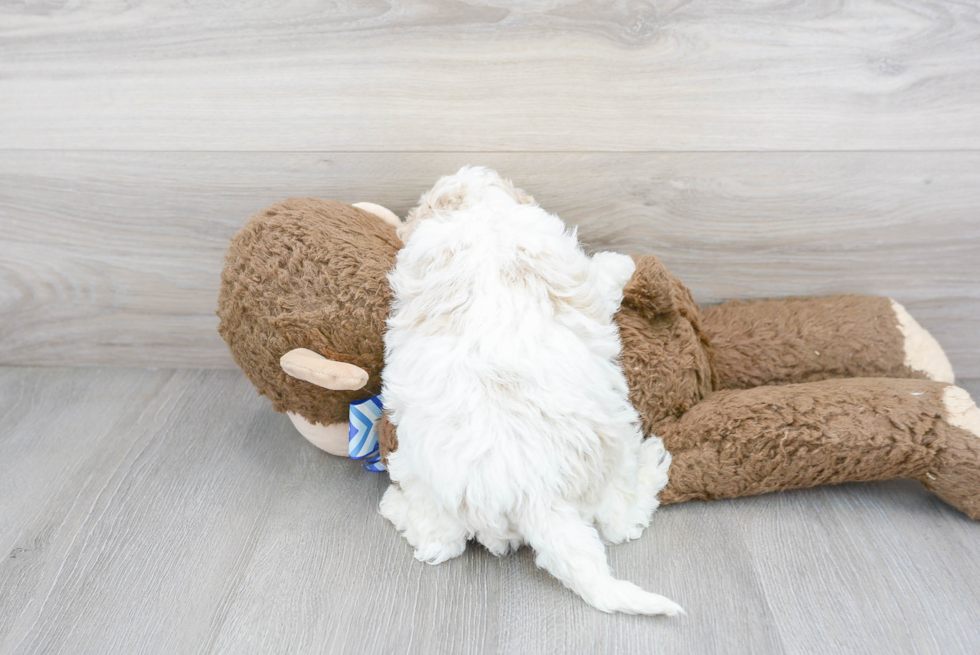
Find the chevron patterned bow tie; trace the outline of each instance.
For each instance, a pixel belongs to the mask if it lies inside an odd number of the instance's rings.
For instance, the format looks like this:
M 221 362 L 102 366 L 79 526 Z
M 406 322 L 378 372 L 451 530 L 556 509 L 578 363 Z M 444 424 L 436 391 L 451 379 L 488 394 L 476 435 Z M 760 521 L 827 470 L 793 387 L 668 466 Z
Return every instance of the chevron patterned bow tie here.
M 386 467 L 381 460 L 378 438 L 378 432 L 377 423 L 382 414 L 383 409 L 380 394 L 371 398 L 350 404 L 349 409 L 349 458 L 366 461 L 361 465 L 367 470 L 377 472 L 385 471 Z

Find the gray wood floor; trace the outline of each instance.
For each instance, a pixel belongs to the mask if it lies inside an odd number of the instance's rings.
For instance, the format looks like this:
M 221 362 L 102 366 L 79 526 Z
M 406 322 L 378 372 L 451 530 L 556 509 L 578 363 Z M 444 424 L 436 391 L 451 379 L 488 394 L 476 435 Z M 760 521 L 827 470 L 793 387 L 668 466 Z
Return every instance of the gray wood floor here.
M 593 610 L 534 565 L 529 551 L 499 560 L 473 545 L 459 558 L 434 568 L 414 561 L 409 547 L 375 511 L 388 478 L 312 449 L 234 370 L 67 369 L 0 367 L 0 653 L 469 653 L 975 653 L 980 651 L 980 527 L 935 499 L 916 483 L 904 481 L 808 490 L 730 501 L 664 507 L 641 539 L 609 550 L 616 574 L 682 602 L 689 615 L 676 619 L 611 616 Z M 978 396 L 980 381 L 960 383 Z

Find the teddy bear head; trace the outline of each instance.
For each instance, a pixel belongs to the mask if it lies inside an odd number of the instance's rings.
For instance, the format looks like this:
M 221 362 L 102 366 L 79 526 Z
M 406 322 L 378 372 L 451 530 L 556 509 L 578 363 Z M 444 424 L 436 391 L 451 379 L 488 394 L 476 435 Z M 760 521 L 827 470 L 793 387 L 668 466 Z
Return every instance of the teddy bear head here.
M 392 296 L 386 277 L 402 244 L 396 233 L 397 216 L 380 207 L 365 203 L 357 206 L 335 201 L 306 198 L 285 200 L 252 216 L 234 237 L 225 260 L 218 303 L 219 332 L 228 344 L 233 358 L 261 394 L 268 397 L 277 411 L 287 413 L 304 435 L 326 451 L 345 454 L 349 404 L 380 394 L 384 351 L 383 334 Z

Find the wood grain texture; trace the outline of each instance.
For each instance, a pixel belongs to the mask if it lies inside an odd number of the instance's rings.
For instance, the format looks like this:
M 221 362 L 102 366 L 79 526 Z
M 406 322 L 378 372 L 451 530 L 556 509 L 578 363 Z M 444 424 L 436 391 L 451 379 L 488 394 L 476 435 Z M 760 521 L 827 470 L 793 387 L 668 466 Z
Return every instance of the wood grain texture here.
M 929 150 L 980 149 L 980 23 L 976 3 L 933 0 L 838 2 L 631 2 L 619 0 L 451 1 L 343 2 L 285 0 L 241 6 L 222 2 L 166 2 L 6 3 L 0 10 L 0 147 L 25 149 L 373 151 Z
M 582 239 L 592 248 L 656 254 L 691 288 L 699 301 L 855 292 L 890 295 L 900 301 L 943 343 L 959 376 L 980 375 L 980 153 L 889 153 L 431 154 L 0 152 L 0 364 L 232 366 L 214 316 L 221 263 L 229 239 L 251 213 L 291 195 L 381 202 L 402 215 L 437 178 L 468 162 L 493 166 L 535 195 L 544 207 L 579 227 Z
M 728 501 L 676 505 L 660 510 L 642 539 L 609 549 L 615 573 L 682 602 L 689 614 L 676 620 L 605 615 L 590 608 L 535 565 L 529 550 L 499 560 L 472 544 L 461 558 L 433 567 L 415 561 L 407 544 L 375 510 L 388 476 L 367 473 L 354 463 L 314 450 L 234 371 L 0 368 L 0 655 L 58 652 L 139 653 L 554 653 L 587 652 L 646 653 L 975 653 L 980 647 L 980 523 L 969 521 L 911 482 L 840 486 Z M 980 380 L 964 384 L 977 397 Z
M 197 2 L 0 3 L 0 364 L 232 367 L 214 315 L 222 257 L 231 236 L 250 214 L 289 195 L 375 201 L 403 214 L 434 180 L 466 163 L 495 166 L 578 229 L 589 248 L 658 254 L 702 301 L 854 292 L 892 295 L 940 340 L 960 376 L 980 376 L 980 12 L 975 2 L 928 0 L 840 2 L 635 2 L 619 0 L 454 1 L 280 0 L 243 5 L 209 0 Z M 235 370 L 0 368 L 0 655 L 59 652 L 138 653 L 573 653 L 980 653 L 980 528 L 911 482 L 842 486 L 662 509 L 641 540 L 609 549 L 615 573 L 683 603 L 689 616 L 667 620 L 601 615 L 536 567 L 528 550 L 499 561 L 478 547 L 437 568 L 421 564 L 375 509 L 388 479 L 313 449 Z M 978 398 L 980 382 L 964 384 Z

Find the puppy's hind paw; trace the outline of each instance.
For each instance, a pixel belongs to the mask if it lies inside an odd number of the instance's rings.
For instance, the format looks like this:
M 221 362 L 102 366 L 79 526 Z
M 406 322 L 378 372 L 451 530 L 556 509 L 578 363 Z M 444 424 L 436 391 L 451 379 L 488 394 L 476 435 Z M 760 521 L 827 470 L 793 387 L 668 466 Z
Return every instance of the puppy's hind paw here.
M 405 532 L 408 528 L 408 524 L 409 506 L 404 494 L 395 484 L 391 484 L 383 496 L 379 506 L 379 513 L 385 518 L 392 523 L 399 532 Z
M 522 539 L 506 539 L 484 536 L 486 535 L 478 535 L 478 541 L 492 554 L 498 557 L 502 557 L 518 550 L 522 544 Z
M 601 535 L 604 541 L 610 544 L 617 544 L 626 542 L 632 540 L 638 539 L 649 524 L 649 517 L 644 521 L 633 522 L 629 520 L 629 517 L 622 517 L 619 519 L 608 523 L 599 522 L 598 527 Z
M 465 540 L 457 542 L 432 542 L 419 546 L 414 553 L 415 558 L 420 561 L 433 565 L 439 564 L 460 555 L 464 552 L 466 544 Z

